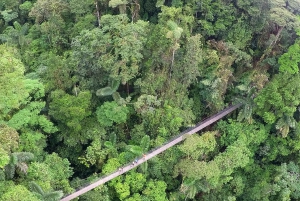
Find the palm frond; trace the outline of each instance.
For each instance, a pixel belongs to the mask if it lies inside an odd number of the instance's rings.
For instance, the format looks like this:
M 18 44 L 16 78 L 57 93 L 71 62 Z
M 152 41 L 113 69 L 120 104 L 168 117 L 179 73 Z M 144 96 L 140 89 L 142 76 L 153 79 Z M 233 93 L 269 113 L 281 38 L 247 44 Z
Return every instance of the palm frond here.
M 24 162 L 19 162 L 21 163 L 17 163 L 16 166 L 19 170 L 25 174 L 26 174 L 28 169 L 28 165 Z
M 30 161 L 34 159 L 34 154 L 33 154 L 29 152 L 16 152 L 11 155 L 18 157 L 16 158 L 18 158 L 18 162 L 25 162 Z
M 141 140 L 141 147 L 144 152 L 148 151 L 150 143 L 150 137 L 147 135 L 145 135 Z
M 9 164 L 5 166 L 5 173 L 6 179 L 12 179 L 14 177 L 15 173 L 15 165 L 11 164 Z
M 108 96 L 113 94 L 114 92 L 112 88 L 110 87 L 106 87 L 102 88 L 96 91 L 96 95 L 99 96 Z
M 41 195 L 43 196 L 44 195 L 44 191 L 42 189 L 36 182 L 33 181 L 29 183 L 29 187 L 31 191 Z
M 111 82 L 111 88 L 114 92 L 115 91 L 119 88 L 120 82 L 121 81 L 117 80 L 113 79 Z
M 63 192 L 61 191 L 55 191 L 53 192 L 45 193 L 43 197 L 44 199 L 42 200 L 47 201 L 56 201 L 60 200 L 63 196 Z

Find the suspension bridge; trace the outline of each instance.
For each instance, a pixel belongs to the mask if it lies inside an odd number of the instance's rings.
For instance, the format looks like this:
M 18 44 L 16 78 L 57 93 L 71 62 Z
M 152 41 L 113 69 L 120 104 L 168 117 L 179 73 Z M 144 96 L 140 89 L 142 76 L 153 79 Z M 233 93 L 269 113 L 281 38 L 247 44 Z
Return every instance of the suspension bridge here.
M 134 161 L 126 165 L 121 167 L 114 172 L 110 174 L 104 176 L 100 178 L 96 181 L 80 189 L 69 195 L 68 195 L 61 199 L 61 201 L 68 201 L 73 199 L 97 187 L 98 186 L 103 184 L 113 179 L 118 176 L 127 172 L 148 160 L 154 157 L 162 152 L 184 140 L 188 135 L 191 135 L 199 131 L 217 121 L 238 108 L 243 104 L 238 104 L 229 107 L 206 119 L 201 121 L 193 127 L 187 129 L 165 143 L 161 146 L 154 149 L 145 154 L 142 158 L 139 158 L 135 163 Z

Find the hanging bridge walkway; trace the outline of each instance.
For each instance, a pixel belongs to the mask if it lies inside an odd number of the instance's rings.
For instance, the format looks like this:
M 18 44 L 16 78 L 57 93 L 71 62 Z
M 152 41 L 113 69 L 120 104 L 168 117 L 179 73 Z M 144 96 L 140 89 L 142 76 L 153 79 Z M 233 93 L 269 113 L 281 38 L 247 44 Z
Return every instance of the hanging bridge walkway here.
M 140 158 L 135 162 L 134 163 L 132 162 L 126 165 L 121 167 L 114 172 L 108 175 L 104 176 L 100 178 L 96 181 L 92 183 L 61 199 L 61 201 L 68 201 L 73 199 L 95 188 L 100 185 L 105 183 L 134 168 L 148 160 L 152 158 L 169 148 L 177 144 L 182 141 L 189 135 L 191 135 L 199 131 L 217 121 L 238 108 L 242 105 L 241 104 L 237 104 L 229 107 L 210 117 L 200 122 L 193 127 L 187 129 L 165 143 L 161 146 L 154 149 L 146 153 L 144 157 Z

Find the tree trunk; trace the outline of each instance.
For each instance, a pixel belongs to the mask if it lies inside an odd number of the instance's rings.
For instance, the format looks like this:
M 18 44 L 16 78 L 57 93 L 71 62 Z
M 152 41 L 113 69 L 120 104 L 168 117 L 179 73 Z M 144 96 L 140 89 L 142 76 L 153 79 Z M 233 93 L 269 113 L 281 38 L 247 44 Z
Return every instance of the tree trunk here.
M 99 29 L 101 24 L 100 23 L 100 12 L 98 6 L 98 1 L 95 1 L 96 13 L 97 15 L 98 25 Z
M 275 38 L 271 43 L 264 53 L 261 57 L 259 61 L 258 62 L 259 65 L 271 51 L 277 42 L 282 31 L 284 27 L 285 26 L 281 27 L 280 28 L 277 33 Z

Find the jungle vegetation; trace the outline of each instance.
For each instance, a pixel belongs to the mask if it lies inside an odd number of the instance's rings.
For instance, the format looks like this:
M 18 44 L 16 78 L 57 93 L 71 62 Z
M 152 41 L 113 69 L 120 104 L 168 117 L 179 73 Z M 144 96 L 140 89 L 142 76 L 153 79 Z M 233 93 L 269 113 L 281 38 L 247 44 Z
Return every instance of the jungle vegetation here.
M 299 71 L 300 53 L 300 0 L 83 0 L 0 0 L 0 200 L 28 201 L 45 200 L 57 200 L 96 178 L 111 172 L 151 149 L 161 145 L 184 129 L 234 103 L 244 104 L 239 110 L 200 133 L 194 135 L 139 167 L 80 197 L 81 201 L 221 201 L 249 200 L 274 201 L 300 200 L 300 75 Z

